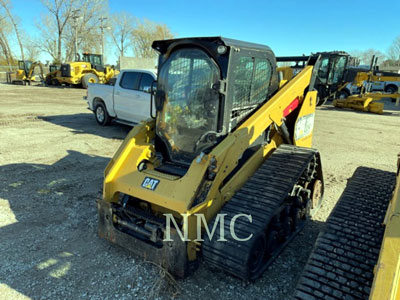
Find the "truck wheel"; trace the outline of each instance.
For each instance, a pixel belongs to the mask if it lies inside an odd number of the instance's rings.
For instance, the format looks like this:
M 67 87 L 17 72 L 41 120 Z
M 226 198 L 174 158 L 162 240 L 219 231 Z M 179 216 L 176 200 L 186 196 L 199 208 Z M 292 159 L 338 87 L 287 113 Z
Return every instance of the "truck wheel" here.
M 398 90 L 398 88 L 396 86 L 390 85 L 386 87 L 385 88 L 385 92 L 388 93 L 392 94 L 397 92 Z
M 397 87 L 393 85 L 389 85 L 385 87 L 385 92 L 391 94 L 397 93 L 398 91 L 398 87 Z M 391 98 L 391 101 L 394 102 L 396 101 L 396 98 Z
M 102 126 L 104 126 L 108 125 L 110 121 L 110 117 L 107 112 L 105 105 L 101 102 L 98 102 L 95 107 L 94 114 L 95 114 L 95 118 L 98 124 Z
M 94 74 L 91 73 L 84 75 L 82 79 L 82 87 L 87 90 L 89 83 L 97 83 L 99 82 L 98 77 Z

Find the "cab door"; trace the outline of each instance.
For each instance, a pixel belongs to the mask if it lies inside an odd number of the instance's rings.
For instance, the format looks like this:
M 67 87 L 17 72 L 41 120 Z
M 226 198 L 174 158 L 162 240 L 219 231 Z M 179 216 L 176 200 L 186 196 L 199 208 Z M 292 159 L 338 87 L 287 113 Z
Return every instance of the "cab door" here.
M 136 117 L 138 106 L 138 101 L 140 98 L 141 94 L 138 89 L 141 73 L 134 71 L 124 71 L 120 80 L 115 86 L 114 91 L 114 109 L 116 113 L 118 119 L 119 119 L 131 122 L 138 122 Z
M 139 86 L 139 90 L 140 94 L 139 98 L 137 98 L 136 114 L 136 118 L 141 121 L 150 118 L 150 107 L 151 97 L 150 90 L 151 92 L 151 87 L 155 79 L 153 76 L 147 73 L 142 73 L 141 76 Z M 154 103 L 153 104 L 153 115 L 155 111 Z

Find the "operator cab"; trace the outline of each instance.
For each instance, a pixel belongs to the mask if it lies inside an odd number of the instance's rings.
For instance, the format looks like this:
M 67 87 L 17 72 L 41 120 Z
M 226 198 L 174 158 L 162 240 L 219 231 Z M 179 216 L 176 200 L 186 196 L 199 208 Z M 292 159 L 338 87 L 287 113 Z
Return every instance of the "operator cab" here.
M 339 86 L 344 82 L 345 72 L 347 68 L 351 61 L 351 57 L 348 53 L 340 51 L 335 51 L 331 52 L 320 52 L 313 55 L 314 56 L 320 56 L 320 65 L 317 72 L 316 80 L 315 85 L 317 89 L 320 98 L 324 98 L 328 97 L 337 90 Z
M 32 61 L 27 61 L 27 60 L 25 61 L 22 60 L 18 61 L 18 64 L 19 70 L 23 70 L 25 74 L 25 76 L 28 76 L 29 71 L 32 65 Z
M 82 56 L 82 61 L 91 63 L 92 67 L 98 71 L 104 72 L 103 56 L 99 54 L 83 53 Z
M 155 95 L 156 117 L 156 151 L 162 155 L 163 162 L 180 166 L 186 170 L 198 154 L 210 152 L 226 135 L 234 130 L 240 124 L 257 108 L 264 103 L 277 91 L 279 84 L 274 53 L 267 46 L 218 37 L 206 37 L 204 38 L 188 38 L 169 40 L 155 41 L 152 46 L 159 54 L 157 91 Z
M 51 73 L 59 70 L 60 68 L 60 66 L 58 65 L 53 64 L 49 66 L 49 72 Z

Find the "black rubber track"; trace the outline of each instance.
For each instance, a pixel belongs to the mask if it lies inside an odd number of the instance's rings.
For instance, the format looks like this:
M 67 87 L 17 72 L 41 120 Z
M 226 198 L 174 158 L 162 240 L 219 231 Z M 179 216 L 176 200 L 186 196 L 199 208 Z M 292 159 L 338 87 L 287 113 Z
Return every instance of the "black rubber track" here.
M 395 183 L 395 174 L 393 173 L 364 167 L 360 167 L 355 172 L 328 219 L 325 228 L 321 231 L 296 288 L 294 299 L 308 300 L 319 299 L 368 299 L 372 284 L 374 267 L 377 262 L 384 233 L 384 226 L 382 225 Z
M 255 173 L 221 210 L 219 214 L 226 214 L 224 226 L 226 242 L 219 242 L 220 234 L 218 228 L 211 241 L 206 237 L 203 243 L 202 250 L 204 260 L 210 265 L 221 269 L 245 280 L 253 280 L 260 276 L 266 268 L 289 241 L 301 228 L 296 231 L 264 265 L 261 271 L 255 274 L 249 274 L 247 266 L 249 261 L 249 254 L 256 236 L 264 234 L 272 218 L 280 213 L 289 194 L 302 175 L 312 159 L 320 156 L 315 149 L 297 147 L 290 145 L 281 145 L 262 165 Z M 253 234 L 253 238 L 246 242 L 235 240 L 230 234 L 230 224 L 232 217 L 238 214 L 252 215 L 252 223 L 246 218 L 236 218 L 235 232 L 241 239 Z M 215 219 L 209 224 L 209 228 L 213 228 Z

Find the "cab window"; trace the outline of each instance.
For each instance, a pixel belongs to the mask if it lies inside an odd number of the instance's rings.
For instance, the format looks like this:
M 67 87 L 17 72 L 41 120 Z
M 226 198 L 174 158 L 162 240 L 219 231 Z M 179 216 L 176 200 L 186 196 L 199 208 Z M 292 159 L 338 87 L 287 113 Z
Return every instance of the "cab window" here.
M 139 90 L 142 91 L 147 92 L 151 86 L 154 80 L 154 79 L 150 74 L 144 73 L 143 73 L 140 81 Z
M 235 77 L 234 86 L 233 109 L 258 105 L 267 99 L 268 92 L 272 71 L 271 63 L 266 59 L 262 58 L 246 57 L 244 56 L 239 58 L 239 62 L 235 69 L 234 73 Z
M 140 73 L 134 72 L 125 72 L 120 82 L 120 86 L 125 89 L 137 90 L 138 86 L 138 82 L 140 77 Z

